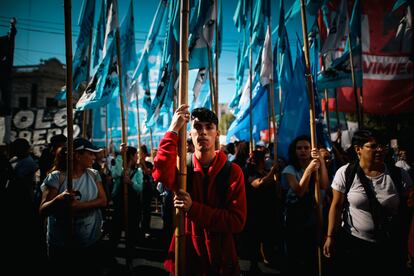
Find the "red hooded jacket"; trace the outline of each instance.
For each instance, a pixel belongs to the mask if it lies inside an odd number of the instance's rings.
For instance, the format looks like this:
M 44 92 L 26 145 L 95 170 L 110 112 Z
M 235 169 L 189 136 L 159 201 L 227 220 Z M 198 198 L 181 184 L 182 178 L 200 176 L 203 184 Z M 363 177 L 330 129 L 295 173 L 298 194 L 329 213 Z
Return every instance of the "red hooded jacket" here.
M 216 157 L 208 169 L 206 176 L 199 162 L 193 154 L 194 169 L 192 183 L 192 189 L 190 193 L 193 203 L 186 215 L 186 270 L 185 275 L 207 275 L 212 273 L 216 275 L 240 275 L 240 271 L 235 243 L 232 235 L 242 231 L 246 220 L 246 198 L 243 172 L 237 164 L 232 164 L 229 179 L 230 183 L 226 198 L 226 209 L 219 208 L 220 202 L 217 196 L 216 185 L 220 185 L 219 181 L 214 180 L 227 160 L 226 155 L 221 151 L 216 151 Z M 160 143 L 154 165 L 153 176 L 156 182 L 161 182 L 164 186 L 173 191 L 177 190 L 176 178 L 177 174 L 176 162 L 178 137 L 175 133 L 167 132 Z M 165 268 L 174 274 L 174 262 L 175 236 L 173 236 L 170 246 L 168 257 L 164 264 Z M 206 177 L 208 181 L 208 191 L 206 203 L 204 203 L 204 194 L 203 184 Z

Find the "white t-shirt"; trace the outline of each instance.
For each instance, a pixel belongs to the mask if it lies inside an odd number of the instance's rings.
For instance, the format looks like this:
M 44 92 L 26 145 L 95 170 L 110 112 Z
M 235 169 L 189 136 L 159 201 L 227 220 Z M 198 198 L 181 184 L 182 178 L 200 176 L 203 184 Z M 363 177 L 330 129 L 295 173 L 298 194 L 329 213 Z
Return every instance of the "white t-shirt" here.
M 369 201 L 359 177 L 355 175 L 353 182 L 347 195 L 349 206 L 345 206 L 347 214 L 347 219 L 343 222 L 343 226 L 346 231 L 354 236 L 371 242 L 375 242 L 374 224 L 372 216 L 369 210 Z M 397 214 L 400 199 L 398 191 L 391 178 L 388 168 L 386 168 L 384 173 L 375 177 L 366 176 L 374 188 L 374 192 L 378 200 L 385 209 L 391 214 Z M 345 181 L 345 171 L 349 164 L 346 164 L 338 169 L 333 180 L 331 188 L 344 194 L 346 192 Z M 402 186 L 405 191 L 414 184 L 406 171 L 402 170 Z
M 100 239 L 101 233 L 101 228 L 103 220 L 101 210 L 97 208 L 85 212 L 80 216 L 76 216 L 74 219 L 74 239 L 80 247 L 86 247 L 92 245 Z M 88 169 L 77 179 L 72 179 L 73 189 L 79 191 L 81 194 L 80 202 L 90 201 L 96 199 L 98 195 L 98 189 L 96 181 L 102 182 L 98 171 L 92 169 Z M 48 217 L 47 236 L 47 240 L 49 244 L 57 246 L 66 246 L 66 241 L 67 231 L 70 229 L 67 224 L 67 219 L 56 217 L 52 215 Z M 60 194 L 67 188 L 67 176 L 62 183 L 59 183 L 61 173 L 58 171 L 52 171 L 45 179 L 41 186 L 41 190 L 44 191 L 46 186 L 56 188 Z

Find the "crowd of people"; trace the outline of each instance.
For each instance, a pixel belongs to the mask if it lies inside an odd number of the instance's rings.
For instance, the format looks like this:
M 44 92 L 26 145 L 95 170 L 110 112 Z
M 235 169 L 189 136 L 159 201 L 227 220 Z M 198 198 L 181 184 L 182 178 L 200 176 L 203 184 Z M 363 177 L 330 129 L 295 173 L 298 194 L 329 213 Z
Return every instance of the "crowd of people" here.
M 182 105 L 175 112 L 170 126 L 153 155 L 144 144 L 138 148 L 124 144 L 112 155 L 83 138 L 73 139 L 73 162 L 72 179 L 68 182 L 67 153 L 67 138 L 63 135 L 54 135 L 38 160 L 31 154 L 29 141 L 21 138 L 14 140 L 0 156 L 1 182 L 0 188 L 4 227 L 1 237 L 10 267 L 16 273 L 27 268 L 12 265 L 15 260 L 29 259 L 34 261 L 33 270 L 40 272 L 83 275 L 115 275 L 110 266 L 115 261 L 114 254 L 124 233 L 127 238 L 127 251 L 141 240 L 151 238 L 151 204 L 155 198 L 162 203 L 163 234 L 172 239 L 163 265 L 170 274 L 175 275 L 175 260 L 174 207 L 185 213 L 184 238 L 186 242 L 185 275 L 242 275 L 238 260 L 245 259 L 250 263 L 249 275 L 260 275 L 259 262 L 279 270 L 282 275 L 317 275 L 321 268 L 324 275 L 413 275 L 414 257 L 414 171 L 412 153 L 404 148 L 389 148 L 389 140 L 382 132 L 372 129 L 361 129 L 354 133 L 351 146 L 346 152 L 335 144 L 332 150 L 319 146 L 312 149 L 310 136 L 298 136 L 289 145 L 287 161 L 276 157 L 271 146 L 260 141 L 250 153 L 248 142 L 240 141 L 215 148 L 220 134 L 217 115 L 206 108 L 196 108 L 190 113 L 187 105 Z M 187 182 L 184 190 L 178 181 L 179 173 L 177 167 L 179 133 L 189 122 L 190 126 L 187 142 Z

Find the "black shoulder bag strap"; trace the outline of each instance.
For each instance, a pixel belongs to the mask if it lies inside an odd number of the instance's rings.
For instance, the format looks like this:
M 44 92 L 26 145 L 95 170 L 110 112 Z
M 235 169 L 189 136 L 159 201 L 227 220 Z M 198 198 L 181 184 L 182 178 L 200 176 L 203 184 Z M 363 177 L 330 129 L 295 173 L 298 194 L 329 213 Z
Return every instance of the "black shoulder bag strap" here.
M 372 215 L 375 229 L 377 233 L 381 229 L 382 225 L 381 221 L 384 219 L 384 211 L 382 206 L 376 197 L 373 190 L 370 186 L 369 181 L 362 169 L 358 163 L 357 170 L 357 174 L 362 184 L 366 194 L 369 200 L 369 205 L 370 211 Z
M 353 163 L 349 163 L 349 164 L 345 171 L 345 195 L 347 195 L 351 187 L 354 180 L 355 176 L 357 172 L 357 169 L 359 165 L 357 162 L 351 162 Z
M 349 192 L 352 185 L 359 165 L 357 162 L 358 161 L 356 161 L 349 163 L 349 164 L 345 171 L 345 184 L 344 203 L 344 207 L 345 207 L 349 206 L 349 202 L 347 196 L 348 192 Z M 345 212 L 346 207 L 343 210 L 343 215 L 347 215 Z

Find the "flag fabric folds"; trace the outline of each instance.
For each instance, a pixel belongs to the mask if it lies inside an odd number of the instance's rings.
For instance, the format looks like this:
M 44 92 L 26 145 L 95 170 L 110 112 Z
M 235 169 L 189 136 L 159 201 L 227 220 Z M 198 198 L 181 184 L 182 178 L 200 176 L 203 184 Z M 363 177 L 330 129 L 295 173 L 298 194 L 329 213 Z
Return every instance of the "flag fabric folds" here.
M 119 87 L 119 81 L 117 69 L 117 58 L 115 48 L 115 41 L 113 39 L 105 56 L 94 75 L 89 82 L 87 88 L 78 101 L 76 105 L 76 110 L 82 110 L 94 108 L 101 106 L 108 103 L 111 99 L 113 95 L 118 95 Z
M 408 113 L 412 112 L 414 104 L 414 90 L 413 55 L 414 51 L 412 35 L 412 26 L 408 23 L 413 21 L 411 11 L 413 5 L 411 0 L 410 4 L 401 6 L 398 10 L 392 12 L 393 6 L 393 1 L 385 1 L 382 5 L 378 5 L 376 0 L 361 1 L 361 28 L 363 84 L 363 107 L 364 113 L 377 114 L 387 114 Z M 352 92 L 352 88 L 343 87 L 338 89 L 338 107 L 340 112 L 355 112 L 355 100 Z
M 90 50 L 92 39 L 92 31 L 94 19 L 95 7 L 95 0 L 85 0 L 83 3 L 83 7 L 80 19 L 80 31 L 79 35 L 77 39 L 77 46 L 73 60 L 73 73 L 72 71 L 73 90 L 76 91 L 78 90 L 79 86 L 82 82 L 87 82 L 89 76 L 90 58 Z M 56 94 L 55 99 L 62 101 L 66 99 L 66 88 L 65 86 Z

